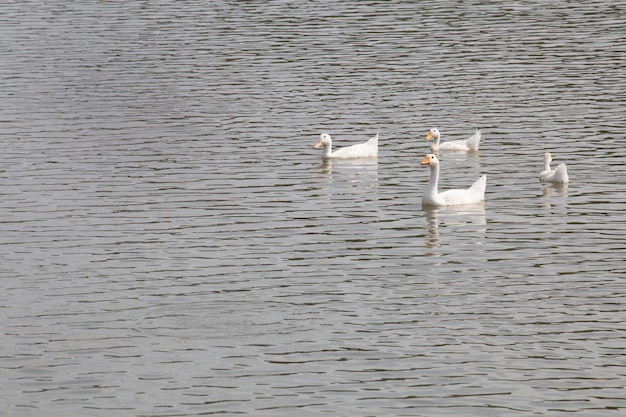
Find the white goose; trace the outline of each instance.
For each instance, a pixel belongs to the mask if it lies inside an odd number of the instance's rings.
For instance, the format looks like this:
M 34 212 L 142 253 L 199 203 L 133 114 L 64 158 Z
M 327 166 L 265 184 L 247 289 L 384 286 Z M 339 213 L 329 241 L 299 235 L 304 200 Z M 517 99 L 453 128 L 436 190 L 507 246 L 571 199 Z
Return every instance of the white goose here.
M 317 142 L 314 146 L 314 148 L 318 148 L 323 147 L 323 152 L 322 156 L 324 159 L 333 158 L 347 159 L 354 158 L 364 158 L 377 157 L 378 151 L 378 143 L 379 135 L 378 133 L 367 142 L 346 147 L 339 149 L 332 153 L 332 139 L 329 134 L 323 133 L 320 136 Z
M 435 141 L 431 146 L 431 151 L 436 153 L 440 150 L 455 151 L 478 151 L 481 137 L 480 129 L 477 128 L 474 134 L 469 138 L 465 140 L 460 140 L 445 142 L 440 144 L 441 135 L 437 128 L 433 128 L 428 133 L 426 137 L 427 141 L 432 139 Z
M 469 189 L 453 189 L 444 191 L 440 193 L 438 190 L 439 172 L 440 173 L 439 161 L 436 155 L 432 154 L 428 154 L 420 164 L 430 166 L 430 178 L 426 189 L 423 195 L 422 200 L 423 205 L 443 207 L 444 206 L 468 204 L 478 203 L 484 201 L 486 185 L 486 175 L 481 176 Z
M 552 161 L 551 153 L 547 151 L 544 155 L 544 168 L 540 175 L 540 181 L 544 182 L 555 183 L 565 183 L 569 182 L 569 178 L 566 165 L 564 163 L 560 163 L 555 170 L 551 170 L 550 164 Z

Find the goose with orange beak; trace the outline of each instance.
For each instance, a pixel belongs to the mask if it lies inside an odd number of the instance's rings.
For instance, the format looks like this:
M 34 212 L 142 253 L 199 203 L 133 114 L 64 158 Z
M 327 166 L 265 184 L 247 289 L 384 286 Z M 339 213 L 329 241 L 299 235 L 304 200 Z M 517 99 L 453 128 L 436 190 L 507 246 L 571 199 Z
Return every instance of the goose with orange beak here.
M 431 151 L 435 153 L 439 152 L 439 150 L 450 151 L 478 151 L 480 143 L 481 137 L 480 129 L 477 128 L 474 134 L 469 139 L 445 142 L 440 144 L 441 134 L 437 128 L 432 128 L 426 136 L 426 140 L 433 140 L 434 142 L 431 146 Z
M 341 148 L 333 152 L 332 149 L 332 137 L 328 134 L 322 133 L 314 146 L 315 149 L 322 147 L 323 151 L 322 157 L 325 159 L 329 159 L 336 158 L 341 159 L 364 158 L 368 158 L 377 157 L 378 151 L 378 143 L 379 135 L 378 133 L 367 142 Z
M 486 185 L 486 175 L 482 175 L 469 189 L 452 189 L 440 192 L 438 190 L 438 186 L 440 171 L 440 163 L 438 157 L 434 154 L 427 154 L 420 165 L 430 166 L 430 176 L 428 184 L 422 198 L 422 204 L 428 206 L 442 207 L 455 205 L 472 204 L 483 202 L 484 200 Z

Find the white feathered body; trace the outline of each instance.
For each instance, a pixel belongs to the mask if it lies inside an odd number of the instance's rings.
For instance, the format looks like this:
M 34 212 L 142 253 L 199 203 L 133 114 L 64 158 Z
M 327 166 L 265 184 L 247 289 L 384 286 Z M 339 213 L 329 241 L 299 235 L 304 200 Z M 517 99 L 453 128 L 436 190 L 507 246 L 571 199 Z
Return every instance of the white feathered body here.
M 422 198 L 423 205 L 443 207 L 455 205 L 472 204 L 478 203 L 484 201 L 486 186 L 487 175 L 480 176 L 469 189 L 454 189 L 438 192 L 439 170 L 439 161 L 435 154 L 431 154 L 426 156 L 422 162 L 422 165 L 429 165 L 431 171 L 428 184 Z
M 429 132 L 426 139 L 432 139 L 435 141 L 431 146 L 431 150 L 436 153 L 440 150 L 449 151 L 478 151 L 480 143 L 481 137 L 480 129 L 476 129 L 475 134 L 468 138 L 469 139 L 452 141 L 440 143 L 440 139 L 441 137 L 438 129 L 433 128 Z
M 332 138 L 327 134 L 321 134 L 318 141 L 314 147 L 316 148 L 323 147 L 323 158 L 351 159 L 356 158 L 366 158 L 377 157 L 378 153 L 378 144 L 379 134 L 377 134 L 369 140 L 367 142 L 353 145 L 341 148 L 333 152 L 332 149 Z
M 552 170 L 550 166 L 552 159 L 550 152 L 546 152 L 544 155 L 544 167 L 543 171 L 539 174 L 540 181 L 544 182 L 555 183 L 565 183 L 569 182 L 569 178 L 566 165 L 567 164 L 561 163 L 557 165 L 556 169 Z

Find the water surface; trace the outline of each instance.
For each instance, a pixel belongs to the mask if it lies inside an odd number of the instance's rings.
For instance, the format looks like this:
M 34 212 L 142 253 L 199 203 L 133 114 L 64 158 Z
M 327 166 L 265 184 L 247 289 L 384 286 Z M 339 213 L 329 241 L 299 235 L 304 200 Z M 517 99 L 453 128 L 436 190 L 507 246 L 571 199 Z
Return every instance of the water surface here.
M 3 315 L 1 415 L 190 416 L 211 414 L 265 416 L 436 416 L 619 415 L 626 406 L 625 245 L 626 219 L 625 142 L 624 5 L 618 2 L 360 2 L 340 2 L 328 5 L 306 2 L 108 2 L 44 3 L 19 1 L 0 5 L 0 95 L 0 214 L 0 306 Z M 429 171 L 419 164 L 430 147 L 424 136 L 431 127 L 438 127 L 446 141 L 468 137 L 480 126 L 484 136 L 479 153 L 442 155 L 442 188 L 466 187 L 485 172 L 489 179 L 484 205 L 430 210 L 420 206 Z M 379 159 L 323 162 L 312 146 L 321 131 L 332 134 L 336 146 L 347 146 L 381 133 Z M 566 187 L 539 184 L 544 151 L 568 165 L 571 181 Z

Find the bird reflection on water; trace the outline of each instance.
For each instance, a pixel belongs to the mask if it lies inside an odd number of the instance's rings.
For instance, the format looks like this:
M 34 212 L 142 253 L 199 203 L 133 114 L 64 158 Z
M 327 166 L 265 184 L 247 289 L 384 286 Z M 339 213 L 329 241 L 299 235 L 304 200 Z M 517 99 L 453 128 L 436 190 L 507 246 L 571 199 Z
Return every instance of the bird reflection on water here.
M 475 239 L 471 239 L 473 244 L 480 244 L 480 240 L 484 238 L 487 228 L 485 209 L 483 204 L 475 204 L 442 208 L 422 207 L 427 220 L 427 225 L 425 237 L 425 242 L 428 247 L 437 248 L 441 246 L 442 233 L 444 239 L 449 235 L 456 235 L 470 231 L 476 233 Z M 482 226 L 478 228 L 475 226 Z

